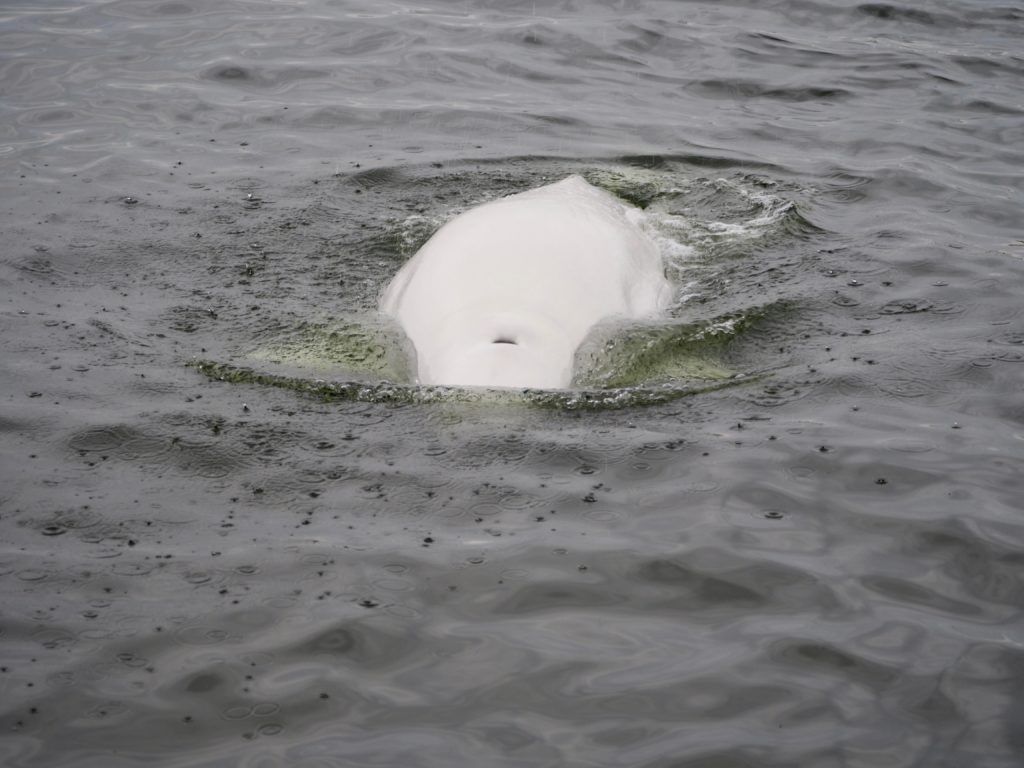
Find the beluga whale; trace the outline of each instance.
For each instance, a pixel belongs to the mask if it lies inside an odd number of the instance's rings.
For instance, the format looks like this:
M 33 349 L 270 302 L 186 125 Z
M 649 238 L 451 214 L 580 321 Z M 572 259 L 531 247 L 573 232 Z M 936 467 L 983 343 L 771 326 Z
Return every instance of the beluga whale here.
M 572 387 L 575 353 L 593 326 L 614 318 L 637 320 L 663 312 L 672 295 L 659 249 L 638 224 L 638 210 L 575 174 L 558 182 L 488 202 L 460 214 L 441 227 L 394 276 L 381 297 L 380 310 L 397 321 L 415 349 L 418 384 L 474 387 L 559 389 Z

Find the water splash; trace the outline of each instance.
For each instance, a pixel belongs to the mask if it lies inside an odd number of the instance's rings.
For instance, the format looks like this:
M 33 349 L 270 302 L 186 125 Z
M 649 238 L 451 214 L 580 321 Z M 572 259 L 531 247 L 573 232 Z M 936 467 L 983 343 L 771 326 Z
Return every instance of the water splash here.
M 813 228 L 771 179 L 746 173 L 738 177 L 694 175 L 694 168 L 671 158 L 594 162 L 525 158 L 509 160 L 503 170 L 493 164 L 436 171 L 429 168 L 373 169 L 341 178 L 339 183 L 374 190 L 392 201 L 361 222 L 362 239 L 346 240 L 346 252 L 333 273 L 364 276 L 362 288 L 348 295 L 346 310 L 329 319 L 305 319 L 292 327 L 263 334 L 228 360 L 197 360 L 190 364 L 215 380 L 280 387 L 330 400 L 411 403 L 448 402 L 511 402 L 566 409 L 611 409 L 660 403 L 763 378 L 774 365 L 759 349 L 765 328 L 777 327 L 794 306 L 764 291 L 760 264 L 751 278 L 736 272 L 759 250 L 776 241 L 802 237 Z M 415 352 L 398 327 L 376 313 L 376 297 L 398 267 L 452 216 L 489 200 L 561 179 L 572 173 L 582 174 L 587 180 L 635 206 L 630 214 L 657 242 L 676 293 L 667 316 L 656 322 L 632 324 L 610 321 L 595 329 L 577 352 L 573 390 L 489 390 L 414 386 Z M 394 210 L 405 207 L 406 215 L 394 217 Z

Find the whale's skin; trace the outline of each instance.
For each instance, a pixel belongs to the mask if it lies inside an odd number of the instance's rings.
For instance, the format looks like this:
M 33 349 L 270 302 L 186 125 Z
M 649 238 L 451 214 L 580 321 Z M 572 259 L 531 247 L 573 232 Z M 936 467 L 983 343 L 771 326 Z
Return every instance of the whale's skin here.
M 381 298 L 380 311 L 396 319 L 415 348 L 418 384 L 432 385 L 531 388 L 566 388 L 572 385 L 574 353 L 594 325 L 609 318 L 641 318 L 661 312 L 672 295 L 658 247 L 634 220 L 639 211 L 575 175 L 558 182 L 489 202 L 459 215 L 440 228 L 392 279 Z

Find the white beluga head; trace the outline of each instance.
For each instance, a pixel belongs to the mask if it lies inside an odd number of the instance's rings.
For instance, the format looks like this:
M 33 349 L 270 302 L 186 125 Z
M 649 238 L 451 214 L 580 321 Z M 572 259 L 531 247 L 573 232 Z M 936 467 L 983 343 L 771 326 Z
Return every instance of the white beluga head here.
M 601 321 L 613 318 L 637 319 L 656 314 L 665 307 L 672 295 L 658 248 L 636 223 L 636 210 L 575 175 L 558 182 L 484 204 L 450 220 L 402 267 L 385 290 L 379 307 L 397 320 L 416 349 L 418 383 L 460 386 L 562 388 L 571 387 L 575 352 L 590 330 Z

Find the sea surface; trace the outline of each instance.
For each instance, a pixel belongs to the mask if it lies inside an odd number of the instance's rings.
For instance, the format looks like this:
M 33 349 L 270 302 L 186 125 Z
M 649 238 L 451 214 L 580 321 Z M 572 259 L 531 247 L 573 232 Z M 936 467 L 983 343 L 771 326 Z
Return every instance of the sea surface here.
M 427 768 L 1017 768 L 1024 750 L 1024 3 L 994 0 L 837 1 L 523 0 L 11 0 L 0 7 L 0 759 L 5 768 Z M 375 312 L 382 287 L 435 229 L 462 210 L 577 173 L 634 206 L 662 251 L 676 297 L 664 318 L 599 327 L 579 352 L 577 387 L 559 392 L 499 392 L 417 387 L 402 335 Z

